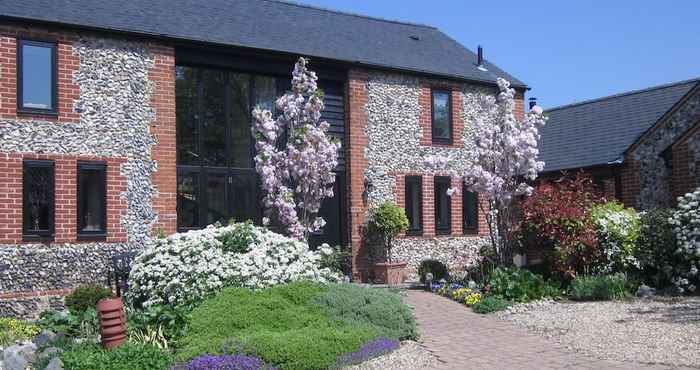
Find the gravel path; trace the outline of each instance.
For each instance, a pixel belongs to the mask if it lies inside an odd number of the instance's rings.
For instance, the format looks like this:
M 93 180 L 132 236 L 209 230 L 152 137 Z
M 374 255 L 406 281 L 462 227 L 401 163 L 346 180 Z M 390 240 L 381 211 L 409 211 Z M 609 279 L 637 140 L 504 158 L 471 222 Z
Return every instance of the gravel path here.
M 433 367 L 436 363 L 435 357 L 416 342 L 411 341 L 407 341 L 402 343 L 401 347 L 395 351 L 384 356 L 376 358 L 355 366 L 344 368 L 350 370 L 415 370 Z
M 554 340 L 567 348 L 601 359 L 642 363 L 651 363 L 700 368 L 700 298 L 655 299 L 636 300 L 628 302 L 609 302 L 563 303 L 545 302 L 516 306 L 512 309 L 498 315 L 502 319 L 508 320 Z

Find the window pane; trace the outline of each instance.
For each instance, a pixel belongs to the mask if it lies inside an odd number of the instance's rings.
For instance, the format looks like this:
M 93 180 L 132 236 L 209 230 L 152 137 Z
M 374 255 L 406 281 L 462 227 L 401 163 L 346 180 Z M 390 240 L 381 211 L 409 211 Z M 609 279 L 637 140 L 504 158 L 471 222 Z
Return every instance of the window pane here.
M 24 232 L 28 234 L 43 234 L 50 233 L 53 220 L 52 210 L 54 194 L 53 179 L 53 167 L 51 163 L 42 163 L 37 166 L 35 161 L 24 165 L 23 182 L 24 203 L 23 208 L 23 224 Z
M 79 168 L 78 181 L 79 181 L 78 208 L 79 232 L 93 233 L 105 231 L 104 213 L 105 211 L 105 185 L 104 168 L 100 169 L 96 168 L 92 169 Z
M 202 139 L 202 151 L 201 165 L 226 165 L 226 131 L 225 96 L 225 76 L 224 72 L 215 70 L 202 69 L 200 70 L 202 82 L 201 93 L 201 111 L 197 114 L 201 121 Z
M 256 176 L 254 171 L 235 171 L 232 177 L 231 194 L 231 198 L 233 213 L 232 217 L 237 221 L 241 222 L 248 220 L 257 221 L 257 207 Z
M 463 193 L 463 206 L 464 228 L 473 230 L 478 227 L 478 194 L 464 190 Z
M 177 207 L 178 227 L 185 228 L 198 227 L 199 226 L 199 180 L 198 178 L 199 174 L 195 172 L 190 172 L 186 173 L 179 173 L 177 181 Z
M 24 108 L 45 109 L 49 110 L 53 109 L 52 95 L 53 75 L 52 61 L 53 59 L 53 49 L 50 47 L 28 44 L 24 44 L 22 48 L 22 102 Z
M 422 191 L 420 178 L 411 176 L 412 177 L 406 177 L 406 192 L 405 196 L 406 200 L 406 212 L 409 222 L 409 231 L 420 231 L 422 228 L 421 212 L 422 204 Z
M 176 110 L 177 132 L 177 164 L 197 164 L 199 157 L 197 119 L 198 121 L 197 106 L 198 87 L 199 85 L 198 70 L 190 67 L 176 67 Z
M 450 186 L 450 178 L 436 177 L 435 180 L 435 222 L 437 231 L 449 232 L 451 227 L 451 210 L 450 197 L 447 196 L 447 191 Z
M 243 168 L 250 168 L 252 164 L 251 145 L 251 140 L 252 136 L 251 129 L 250 102 L 250 97 L 249 93 L 250 85 L 250 75 L 244 74 L 230 74 L 231 112 L 231 163 L 232 167 Z
M 258 76 L 254 76 L 254 106 L 258 106 L 271 111 L 274 113 L 277 95 L 276 79 L 272 77 Z
M 226 183 L 227 175 L 224 173 L 207 173 L 206 180 L 206 188 L 205 188 L 207 203 L 207 217 L 206 224 L 208 225 L 217 222 L 227 223 L 228 213 L 226 201 Z
M 448 91 L 433 91 L 432 118 L 432 126 L 433 138 L 449 140 L 450 138 L 450 110 L 449 106 L 450 100 L 450 95 Z

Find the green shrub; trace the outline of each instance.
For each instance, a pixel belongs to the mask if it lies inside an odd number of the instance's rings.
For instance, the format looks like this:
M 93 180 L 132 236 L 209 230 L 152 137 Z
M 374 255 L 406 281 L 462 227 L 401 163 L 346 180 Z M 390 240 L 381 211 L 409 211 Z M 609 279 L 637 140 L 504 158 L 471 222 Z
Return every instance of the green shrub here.
M 569 290 L 570 298 L 574 300 L 601 300 L 622 299 L 629 295 L 628 291 L 630 287 L 626 278 L 623 274 L 617 274 L 615 275 L 593 276 L 588 276 L 578 277 L 572 281 Z
M 96 284 L 89 284 L 87 285 L 82 285 L 78 287 L 65 297 L 65 306 L 74 313 L 79 314 L 86 311 L 89 307 L 94 309 L 99 299 L 107 298 L 112 296 L 112 291 L 109 289 Z
M 598 271 L 606 273 L 634 271 L 639 264 L 635 257 L 637 246 L 637 242 L 640 232 L 640 216 L 634 209 L 626 208 L 619 202 L 612 201 L 595 205 L 591 209 L 591 217 L 596 229 L 602 253 L 599 263 L 594 267 Z
M 39 333 L 40 330 L 38 326 L 19 320 L 12 318 L 0 318 L 0 347 L 4 347 L 8 346 L 16 341 L 21 341 L 30 339 Z
M 313 302 L 321 306 L 332 320 L 338 320 L 351 326 L 373 326 L 381 337 L 400 340 L 417 339 L 416 325 L 410 308 L 403 303 L 399 294 L 384 290 L 349 284 L 333 284 L 328 286 L 328 291 L 315 298 Z
M 322 254 L 320 265 L 321 268 L 327 268 L 336 273 L 346 276 L 352 276 L 352 252 L 350 247 L 337 245 L 333 247 L 327 247 L 333 252 L 329 254 Z
M 249 251 L 250 246 L 260 242 L 255 235 L 255 231 L 252 222 L 247 221 L 243 223 L 239 223 L 231 222 L 225 232 L 222 233 L 216 238 L 223 243 L 221 249 L 226 252 L 237 253 L 245 253 Z
M 388 260 L 391 261 L 392 256 L 391 254 L 393 238 L 408 228 L 408 221 L 404 209 L 391 202 L 386 202 L 381 204 L 371 212 L 371 222 L 374 229 L 384 237 L 385 244 Z
M 136 310 L 128 314 L 128 329 L 136 337 L 143 336 L 149 333 L 153 334 L 160 330 L 163 338 L 166 342 L 168 346 L 176 346 L 177 341 L 186 333 L 189 321 L 190 311 L 186 308 L 174 307 L 167 305 L 154 305 L 142 310 Z
M 67 337 L 95 340 L 99 333 L 99 319 L 95 308 L 89 308 L 84 311 L 79 313 L 75 313 L 71 311 L 64 311 L 48 310 L 41 313 L 39 317 L 38 324 L 41 329 L 64 333 Z
M 473 304 L 472 307 L 473 311 L 477 313 L 484 314 L 504 310 L 512 304 L 510 302 L 502 298 L 497 296 L 490 295 L 483 298 L 479 301 Z
M 433 281 L 437 281 L 448 278 L 448 270 L 445 264 L 437 260 L 431 259 L 426 259 L 421 262 L 418 268 L 418 272 L 420 279 L 420 283 L 425 283 L 425 277 L 427 273 L 433 273 Z
M 111 350 L 106 350 L 96 344 L 90 343 L 75 344 L 60 356 L 65 369 L 76 370 L 91 370 L 95 369 L 108 370 L 147 370 L 168 369 L 172 361 L 171 356 L 152 346 L 136 344 L 127 342 L 115 349 Z
M 680 265 L 679 259 L 675 252 L 677 248 L 675 235 L 673 231 L 673 226 L 669 221 L 673 214 L 672 210 L 668 209 L 653 209 L 641 214 L 641 220 L 640 235 L 638 239 L 638 247 L 636 253 L 636 257 L 640 263 L 642 279 L 647 283 L 659 288 L 670 286 L 672 282 L 674 267 Z
M 558 283 L 551 281 L 546 281 L 541 275 L 537 275 L 525 269 L 513 268 L 496 268 L 489 274 L 488 283 L 490 288 L 489 294 L 499 296 L 507 300 L 521 302 L 526 302 L 547 297 L 554 298 L 561 296 L 561 291 Z
M 187 360 L 202 354 L 221 354 L 223 350 L 222 346 L 232 340 L 241 342 L 248 348 L 254 348 L 258 357 L 283 369 L 323 369 L 334 363 L 339 355 L 356 350 L 363 344 L 378 337 L 377 330 L 368 325 L 349 325 L 329 318 L 321 306 L 311 303 L 314 298 L 324 293 L 328 289 L 319 284 L 300 282 L 257 291 L 240 288 L 227 288 L 214 297 L 207 300 L 193 310 L 189 330 L 180 342 L 181 347 L 177 355 L 179 360 Z

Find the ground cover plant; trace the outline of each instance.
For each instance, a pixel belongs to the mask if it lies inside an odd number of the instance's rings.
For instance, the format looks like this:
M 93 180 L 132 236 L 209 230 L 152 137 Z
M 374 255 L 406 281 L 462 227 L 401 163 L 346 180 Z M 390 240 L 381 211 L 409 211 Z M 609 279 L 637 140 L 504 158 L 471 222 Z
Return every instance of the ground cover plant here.
M 12 318 L 0 318 L 0 347 L 4 347 L 10 345 L 16 341 L 21 341 L 29 339 L 38 334 L 40 330 L 39 327 L 33 324 Z
M 193 310 L 188 332 L 181 340 L 181 346 L 176 354 L 178 360 L 184 362 L 203 354 L 221 355 L 227 353 L 231 343 L 236 343 L 236 354 L 254 355 L 281 369 L 324 369 L 334 364 L 340 356 L 356 351 L 369 342 L 379 338 L 384 332 L 400 339 L 415 338 L 415 324 L 408 310 L 392 292 L 335 284 L 325 285 L 309 282 L 298 282 L 256 291 L 240 288 L 227 288 L 217 295 L 205 301 Z M 353 301 L 354 297 L 345 297 L 349 294 L 360 295 L 358 302 L 364 300 L 370 303 L 359 307 L 342 307 L 350 311 L 344 312 L 338 305 L 345 305 Z
M 588 276 L 580 276 L 571 282 L 569 289 L 569 297 L 574 300 L 580 300 L 584 301 L 595 300 L 609 300 L 620 299 L 631 296 L 631 293 L 634 289 L 632 284 L 628 282 L 627 277 L 623 274 L 616 274 L 614 275 Z

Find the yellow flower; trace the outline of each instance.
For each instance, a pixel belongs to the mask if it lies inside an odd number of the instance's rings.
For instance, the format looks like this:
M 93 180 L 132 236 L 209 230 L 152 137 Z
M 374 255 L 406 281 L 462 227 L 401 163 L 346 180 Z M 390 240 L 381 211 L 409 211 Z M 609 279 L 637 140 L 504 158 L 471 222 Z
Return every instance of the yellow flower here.
M 464 299 L 464 303 L 468 306 L 470 306 L 480 301 L 481 299 L 481 294 L 477 292 L 476 292 L 469 295 Z

